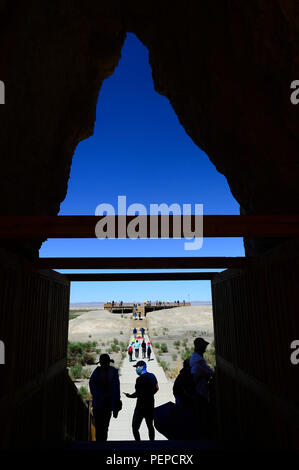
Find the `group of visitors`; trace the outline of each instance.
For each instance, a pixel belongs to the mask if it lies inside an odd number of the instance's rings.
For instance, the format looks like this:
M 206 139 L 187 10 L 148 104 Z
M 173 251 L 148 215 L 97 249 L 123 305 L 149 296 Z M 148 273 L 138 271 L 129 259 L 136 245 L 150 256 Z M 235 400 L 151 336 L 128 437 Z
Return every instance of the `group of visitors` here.
M 151 346 L 150 341 L 146 343 L 144 339 L 143 339 L 142 343 L 139 343 L 138 339 L 134 340 L 134 338 L 133 338 L 129 345 L 128 350 L 129 361 L 132 362 L 133 352 L 134 349 L 135 353 L 135 358 L 138 359 L 139 357 L 139 351 L 141 346 L 142 353 L 142 357 L 144 360 L 147 356 L 148 361 L 150 361 L 151 355 L 152 349 L 151 351 Z
M 135 320 L 137 320 L 137 315 L 139 320 L 143 319 L 141 317 L 141 311 L 135 311 L 133 314 L 134 321 Z
M 142 327 L 141 326 L 140 331 L 142 338 L 144 338 L 145 330 L 146 329 Z M 136 328 L 137 327 L 134 327 L 133 332 L 134 339 L 136 339 L 137 333 L 138 332 Z
M 142 355 L 142 359 L 145 359 L 147 357 L 148 361 L 150 361 L 152 349 L 151 350 L 151 345 L 149 341 L 146 343 L 145 338 L 144 340 L 145 330 L 143 327 L 140 330 L 142 338 L 142 342 L 140 344 L 138 339 L 137 338 L 137 330 L 134 326 L 133 333 L 133 337 L 129 344 L 128 348 L 128 352 L 129 360 L 131 363 L 133 359 L 133 351 L 135 354 L 135 359 L 139 359 L 139 352 L 141 347 Z
M 215 373 L 208 365 L 204 358 L 204 354 L 209 343 L 202 338 L 195 338 L 194 343 L 194 351 L 191 357 L 185 360 L 182 368 L 173 385 L 173 389 L 176 405 L 172 405 L 180 412 L 176 416 L 176 421 L 155 414 L 155 427 L 169 439 L 202 439 L 211 438 L 214 425 L 214 397 L 212 385 Z M 115 419 L 122 407 L 122 403 L 120 399 L 120 387 L 118 371 L 109 364 L 114 361 L 106 354 L 101 354 L 99 362 L 100 366 L 95 369 L 90 378 L 90 389 L 93 399 L 92 404 L 96 430 L 96 441 L 102 441 L 107 440 L 108 429 L 112 413 Z M 129 398 L 137 398 L 137 400 L 132 422 L 132 429 L 135 440 L 140 440 L 139 428 L 144 417 L 145 418 L 149 433 L 150 440 L 154 440 L 155 432 L 153 424 L 154 420 L 154 395 L 159 389 L 157 380 L 154 374 L 148 372 L 146 362 L 140 359 L 135 365 L 137 376 L 134 394 L 124 393 Z M 143 340 L 141 344 L 134 335 L 128 349 L 129 361 L 132 362 L 133 348 L 135 352 L 135 358 L 139 359 L 139 350 L 141 346 L 143 360 L 146 354 L 149 362 L 151 353 L 151 345 Z

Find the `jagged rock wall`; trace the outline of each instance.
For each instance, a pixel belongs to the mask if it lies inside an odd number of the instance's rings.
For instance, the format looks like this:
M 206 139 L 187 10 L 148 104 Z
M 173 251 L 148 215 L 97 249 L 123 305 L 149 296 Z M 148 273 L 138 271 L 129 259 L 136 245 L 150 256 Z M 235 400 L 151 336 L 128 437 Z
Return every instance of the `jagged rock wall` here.
M 56 215 L 59 211 L 60 205 L 66 195 L 71 163 L 74 151 L 79 141 L 90 136 L 93 132 L 98 94 L 103 80 L 112 74 L 118 62 L 125 37 L 120 18 L 119 2 L 83 2 L 79 1 L 65 2 L 58 1 L 44 2 L 33 0 L 14 5 L 8 1 L 2 12 L 6 19 L 2 22 L 0 64 L 0 75 L 6 86 L 6 105 L 1 107 L 0 143 L 1 147 L 2 173 L 0 211 L 1 215 Z M 26 253 L 31 256 L 35 255 L 42 242 L 38 241 L 33 244 L 27 243 Z M 15 242 L 5 244 L 16 251 Z
M 297 181 L 299 166 L 298 152 L 299 144 L 298 132 L 299 108 L 290 103 L 290 83 L 299 77 L 299 3 L 293 0 L 253 0 L 246 2 L 239 0 L 220 0 L 198 1 L 183 3 L 175 1 L 170 8 L 163 3 L 159 10 L 155 2 L 149 14 L 137 1 L 129 2 L 131 8 L 127 14 L 128 22 L 127 29 L 133 30 L 149 49 L 155 87 L 158 92 L 168 97 L 181 123 L 194 142 L 205 151 L 218 170 L 226 176 L 233 195 L 240 204 L 242 213 L 298 213 L 299 190 Z M 256 254 L 269 248 L 280 240 L 257 240 L 246 240 L 246 254 Z M 140 16 L 144 20 L 139 24 Z
M 239 0 L 191 0 L 186 3 L 171 1 L 138 2 L 134 0 L 101 2 L 61 1 L 41 2 L 37 0 L 14 2 L 2 0 L 0 4 L 0 79 L 6 83 L 6 105 L 0 107 L 1 118 L 0 137 L 2 168 L 0 214 L 57 214 L 66 194 L 72 156 L 78 142 L 92 134 L 97 100 L 102 81 L 112 73 L 119 60 L 126 31 L 133 31 L 148 48 L 156 90 L 168 98 L 188 134 L 208 155 L 218 170 L 226 176 L 233 195 L 240 204 L 242 213 L 298 213 L 298 136 L 297 129 L 299 108 L 290 103 L 290 82 L 299 78 L 298 40 L 299 8 L 297 0 L 253 0 L 246 2 Z M 264 240 L 258 242 L 246 241 L 247 254 L 256 254 L 270 248 L 271 242 Z M 27 255 L 36 255 L 41 241 L 27 245 Z

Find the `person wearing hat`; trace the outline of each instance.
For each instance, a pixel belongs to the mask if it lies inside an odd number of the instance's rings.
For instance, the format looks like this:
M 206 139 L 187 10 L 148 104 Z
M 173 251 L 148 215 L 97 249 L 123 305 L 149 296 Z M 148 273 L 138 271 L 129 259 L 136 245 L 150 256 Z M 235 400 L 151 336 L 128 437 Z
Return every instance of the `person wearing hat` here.
M 194 352 L 190 359 L 190 363 L 191 373 L 193 377 L 194 381 L 196 385 L 196 392 L 202 396 L 209 402 L 209 394 L 208 383 L 210 378 L 214 375 L 214 371 L 209 367 L 206 361 L 203 356 L 209 343 L 202 338 L 199 337 L 194 340 Z
M 210 406 L 209 404 L 210 400 L 209 391 L 209 380 L 214 376 L 214 372 L 208 365 L 203 356 L 209 343 L 202 338 L 199 337 L 194 340 L 194 352 L 190 359 L 191 374 L 195 384 L 195 412 L 200 425 L 199 427 L 200 437 L 204 437 L 207 427 L 209 427 Z
M 121 408 L 120 393 L 120 385 L 118 371 L 117 369 L 110 365 L 110 363 L 115 361 L 107 354 L 101 354 L 99 360 L 100 366 L 95 369 L 92 374 L 89 381 L 89 385 L 92 396 L 93 415 L 95 420 L 96 436 L 96 441 L 107 441 L 108 431 L 112 411 L 114 418 L 117 418 L 118 413 Z
M 145 419 L 149 434 L 149 439 L 154 440 L 155 436 L 155 432 L 153 424 L 154 416 L 154 395 L 159 389 L 157 380 L 155 374 L 147 372 L 146 363 L 140 359 L 134 366 L 138 375 L 135 386 L 135 391 L 133 394 L 125 393 L 128 398 L 138 398 L 134 412 L 132 423 L 133 434 L 136 441 L 140 441 L 140 436 L 139 429 L 143 419 Z

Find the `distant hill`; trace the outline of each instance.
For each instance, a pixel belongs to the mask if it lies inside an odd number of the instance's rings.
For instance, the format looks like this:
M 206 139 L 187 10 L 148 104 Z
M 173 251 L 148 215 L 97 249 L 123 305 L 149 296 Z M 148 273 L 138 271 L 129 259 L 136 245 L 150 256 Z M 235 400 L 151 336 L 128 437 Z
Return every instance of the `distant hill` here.
M 103 308 L 105 302 L 77 302 L 75 303 L 70 303 L 70 307 L 83 307 L 81 306 L 88 307 L 94 307 Z M 200 305 L 210 305 L 213 303 L 210 301 L 191 301 L 191 305 L 195 306 Z
M 210 305 L 213 303 L 210 301 L 191 301 L 191 305 L 193 306 L 202 305 Z
M 81 306 L 88 307 L 96 307 L 103 308 L 104 304 L 104 302 L 79 302 L 75 303 L 70 303 L 70 307 L 83 307 Z

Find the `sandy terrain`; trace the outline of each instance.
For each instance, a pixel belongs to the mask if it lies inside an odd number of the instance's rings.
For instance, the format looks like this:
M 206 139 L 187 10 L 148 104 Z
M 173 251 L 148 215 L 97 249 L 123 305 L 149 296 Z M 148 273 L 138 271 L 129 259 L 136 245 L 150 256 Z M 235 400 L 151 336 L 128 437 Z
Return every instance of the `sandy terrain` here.
M 96 348 L 102 353 L 109 353 L 110 357 L 115 360 L 114 364 L 116 367 L 120 367 L 122 360 L 122 351 L 116 352 L 111 351 L 111 343 L 115 337 L 119 343 L 122 342 L 127 345 L 129 339 L 131 322 L 129 320 L 131 314 L 124 314 L 122 318 L 120 314 L 112 314 L 108 311 L 103 309 L 87 309 L 86 307 L 87 313 L 83 313 L 79 316 L 69 321 L 69 335 L 68 340 L 71 342 L 97 342 Z M 75 381 L 77 387 L 79 388 L 83 385 L 89 391 L 89 381 L 86 377 Z M 97 365 L 85 365 L 84 370 L 89 369 L 90 373 L 92 372 Z M 98 353 L 96 356 L 96 362 L 100 358 Z M 79 308 L 85 310 L 84 306 Z M 71 310 L 75 309 L 73 306 Z
M 130 322 L 127 319 L 131 316 L 127 313 L 122 317 L 118 314 L 112 314 L 106 310 L 102 309 L 98 309 L 96 310 L 92 310 L 77 317 L 69 322 L 69 341 L 75 342 L 98 341 L 107 341 L 110 339 L 116 338 L 124 342 L 129 339 Z M 122 335 L 120 335 L 120 331 L 124 331 Z
M 190 331 L 204 331 L 202 335 L 205 339 L 209 339 L 213 338 L 213 329 L 212 306 L 209 305 L 201 306 L 179 307 L 151 312 L 147 314 L 148 327 L 152 333 L 155 332 L 161 332 L 164 328 L 168 328 L 168 336 L 181 336 Z
M 187 348 L 192 349 L 194 338 L 200 336 L 211 343 L 214 339 L 213 326 L 212 305 L 201 305 L 203 306 L 179 307 L 151 312 L 147 314 L 148 332 L 157 355 L 168 364 L 170 370 L 173 369 L 181 368 L 183 364 L 182 355 L 186 349 L 182 344 L 185 339 Z M 168 352 L 158 354 L 158 348 L 154 346 L 163 343 L 167 345 Z M 177 341 L 181 342 L 179 346 L 174 344 Z
M 166 374 L 171 377 L 171 370 L 174 375 L 178 368 L 181 368 L 183 362 L 182 355 L 186 354 L 186 348 L 192 348 L 195 336 L 201 336 L 211 343 L 213 340 L 213 330 L 212 305 L 200 305 L 202 306 L 180 307 L 155 311 L 147 314 L 146 319 L 142 323 L 148 333 L 157 358 L 166 363 L 169 369 Z M 115 352 L 111 351 L 111 343 L 115 337 L 120 342 L 128 344 L 132 327 L 135 326 L 135 322 L 131 320 L 131 314 L 113 314 L 103 309 L 91 309 L 87 312 L 82 314 L 69 322 L 69 341 L 74 342 L 79 342 L 96 341 L 101 353 L 108 352 L 115 361 L 115 366 L 119 367 L 122 362 L 122 356 L 121 352 Z M 88 386 L 88 379 L 81 379 L 76 381 L 76 384 L 79 388 L 81 385 Z M 158 344 L 167 344 L 168 352 L 162 352 L 158 348 L 154 346 Z M 97 365 L 85 366 L 92 371 Z M 137 320 L 136 327 L 142 324 Z M 175 342 L 180 341 L 179 347 Z M 80 306 L 81 309 L 85 307 Z

